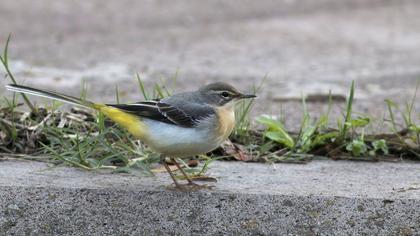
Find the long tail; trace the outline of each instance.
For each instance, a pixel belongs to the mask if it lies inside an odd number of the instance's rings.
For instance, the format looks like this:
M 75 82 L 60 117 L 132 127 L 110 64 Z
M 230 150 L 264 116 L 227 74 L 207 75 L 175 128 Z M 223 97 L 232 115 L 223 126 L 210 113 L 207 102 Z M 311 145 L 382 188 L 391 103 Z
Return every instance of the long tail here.
M 42 90 L 24 86 L 18 85 L 13 85 L 11 84 L 6 86 L 6 89 L 11 91 L 23 93 L 53 99 L 64 102 L 97 110 L 101 112 L 115 122 L 119 124 L 125 128 L 136 137 L 141 138 L 145 137 L 147 128 L 138 116 L 123 111 L 119 109 L 114 107 L 83 100 L 75 97 L 62 94 L 51 91 L 46 90 Z
M 51 91 L 46 90 L 42 90 L 29 87 L 20 85 L 8 84 L 10 85 L 6 85 L 6 89 L 14 92 L 18 92 L 37 96 L 52 99 L 79 106 L 87 107 L 88 108 L 97 109 L 97 105 L 95 105 L 95 103 L 71 96 L 66 95 Z

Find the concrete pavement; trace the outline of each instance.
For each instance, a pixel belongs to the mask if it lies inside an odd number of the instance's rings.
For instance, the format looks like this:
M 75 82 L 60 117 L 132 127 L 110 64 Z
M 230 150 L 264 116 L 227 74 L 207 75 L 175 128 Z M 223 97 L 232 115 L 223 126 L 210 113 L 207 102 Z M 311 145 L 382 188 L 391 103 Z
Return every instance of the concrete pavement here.
M 165 235 L 169 234 L 182 235 L 285 235 L 417 235 L 420 231 L 420 164 L 408 162 L 394 163 L 377 163 L 334 161 L 314 161 L 304 165 L 277 164 L 273 165 L 265 164 L 234 162 L 214 162 L 207 173 L 218 180 L 213 189 L 193 192 L 169 191 L 166 186 L 172 183 L 166 173 L 157 174 L 157 176 L 140 178 L 133 175 L 83 171 L 73 168 L 64 167 L 50 168 L 45 164 L 31 161 L 0 161 L 0 234 L 33 235 L 45 234 L 62 235 L 80 234 L 85 235 L 123 235 L 144 234 Z

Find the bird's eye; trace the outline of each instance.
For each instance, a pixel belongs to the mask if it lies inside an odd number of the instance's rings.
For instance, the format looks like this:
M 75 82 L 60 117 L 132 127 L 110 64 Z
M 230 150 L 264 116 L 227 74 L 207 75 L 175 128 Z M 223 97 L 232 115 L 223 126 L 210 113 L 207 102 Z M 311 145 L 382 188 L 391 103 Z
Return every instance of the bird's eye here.
M 227 92 L 225 91 L 221 93 L 221 96 L 224 98 L 229 98 L 230 96 L 231 95 Z

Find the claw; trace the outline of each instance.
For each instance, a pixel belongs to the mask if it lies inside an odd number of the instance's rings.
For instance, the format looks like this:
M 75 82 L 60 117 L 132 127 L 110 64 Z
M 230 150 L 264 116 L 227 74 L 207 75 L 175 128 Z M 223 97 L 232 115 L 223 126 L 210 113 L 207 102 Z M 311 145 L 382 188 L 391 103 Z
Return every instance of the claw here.
M 195 191 L 203 189 L 211 189 L 215 186 L 202 185 L 196 184 L 188 175 L 174 158 L 170 158 L 173 162 L 181 172 L 185 179 L 186 179 L 188 183 L 186 184 L 179 184 L 172 172 L 171 170 L 166 163 L 166 162 L 163 163 L 166 169 L 173 181 L 175 186 L 171 186 L 167 188 L 171 190 L 184 191 Z M 208 177 L 203 176 L 205 177 L 200 177 L 197 179 L 202 180 L 203 180 L 211 182 L 216 182 L 218 181 L 214 178 Z

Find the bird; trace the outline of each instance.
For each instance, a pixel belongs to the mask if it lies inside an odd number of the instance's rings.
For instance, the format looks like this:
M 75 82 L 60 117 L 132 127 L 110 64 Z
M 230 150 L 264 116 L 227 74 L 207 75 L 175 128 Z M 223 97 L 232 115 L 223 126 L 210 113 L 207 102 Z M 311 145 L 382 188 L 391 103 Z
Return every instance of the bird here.
M 188 182 L 188 185 L 197 186 L 174 158 L 185 158 L 207 153 L 219 147 L 230 135 L 234 129 L 235 123 L 235 113 L 234 108 L 236 103 L 244 99 L 253 99 L 256 95 L 242 93 L 232 86 L 223 82 L 215 82 L 203 86 L 194 91 L 178 93 L 164 98 L 125 104 L 112 104 L 96 103 L 60 93 L 14 84 L 6 85 L 6 89 L 12 91 L 56 100 L 78 106 L 89 108 L 100 112 L 110 119 L 124 128 L 130 133 L 160 155 L 162 159 L 169 158 L 177 167 Z M 180 188 L 184 186 L 179 183 L 165 161 L 162 162 L 174 183 L 176 188 Z

